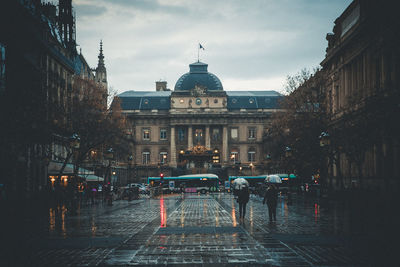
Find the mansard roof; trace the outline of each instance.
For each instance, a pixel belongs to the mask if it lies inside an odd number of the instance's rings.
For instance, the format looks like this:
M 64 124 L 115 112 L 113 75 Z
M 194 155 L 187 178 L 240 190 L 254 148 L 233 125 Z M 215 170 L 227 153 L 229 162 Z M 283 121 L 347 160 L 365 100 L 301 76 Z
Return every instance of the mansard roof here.
M 227 110 L 248 109 L 279 109 L 279 100 L 284 96 L 276 91 L 226 91 L 227 97 Z M 170 108 L 171 91 L 128 91 L 117 95 L 121 100 L 121 106 L 122 110 L 151 110 L 155 109 L 162 110 L 169 110 Z
M 279 109 L 279 100 L 284 96 L 276 91 L 227 91 L 227 106 L 228 110 L 241 109 Z
M 128 91 L 118 95 L 121 101 L 121 106 L 122 110 L 151 110 L 155 109 L 162 110 L 170 110 L 170 99 L 171 91 Z

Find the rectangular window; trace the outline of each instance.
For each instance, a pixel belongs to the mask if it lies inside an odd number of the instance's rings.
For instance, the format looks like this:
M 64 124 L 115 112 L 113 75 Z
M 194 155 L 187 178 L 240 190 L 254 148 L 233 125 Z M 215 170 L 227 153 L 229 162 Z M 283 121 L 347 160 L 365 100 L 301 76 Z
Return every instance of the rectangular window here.
M 255 139 L 256 137 L 256 128 L 250 127 L 252 128 L 248 128 L 248 139 Z
M 201 129 L 195 129 L 195 141 L 197 144 L 201 144 L 203 139 L 203 130 Z
M 142 155 L 142 163 L 146 165 L 150 163 L 150 152 L 143 152 Z
M 236 128 L 232 128 L 231 131 L 231 139 L 238 139 L 238 129 Z
M 150 140 L 150 129 L 143 129 L 143 140 Z
M 0 92 L 5 90 L 5 78 L 6 80 L 5 73 L 5 67 L 6 69 L 5 60 L 5 51 L 6 53 L 5 47 L 4 45 L 0 43 Z
M 230 159 L 232 163 L 240 162 L 239 161 L 239 153 L 236 151 L 232 151 L 231 154 Z
M 212 132 L 212 140 L 217 141 L 221 140 L 220 139 L 220 133 L 219 129 L 213 129 Z
M 179 141 L 183 141 L 185 138 L 185 130 L 183 128 L 179 128 L 178 131 L 178 139 Z
M 160 140 L 167 140 L 167 129 L 160 129 Z
M 248 162 L 255 162 L 255 155 L 256 155 L 255 151 L 249 151 L 248 154 Z
M 160 152 L 160 163 L 162 164 L 166 164 L 167 162 L 168 157 L 168 153 L 166 152 Z

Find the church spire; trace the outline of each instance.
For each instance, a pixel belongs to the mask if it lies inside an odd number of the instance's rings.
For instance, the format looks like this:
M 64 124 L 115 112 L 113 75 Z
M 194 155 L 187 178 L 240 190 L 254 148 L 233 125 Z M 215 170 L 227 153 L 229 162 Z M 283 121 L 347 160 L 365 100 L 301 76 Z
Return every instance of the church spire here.
M 107 74 L 104 62 L 103 47 L 103 43 L 101 39 L 100 44 L 100 51 L 98 57 L 98 65 L 95 72 L 95 78 L 98 83 L 102 84 L 105 89 L 107 89 Z
M 100 52 L 98 56 L 98 68 L 103 68 L 105 69 L 104 59 L 103 50 L 103 44 L 101 39 L 100 44 Z

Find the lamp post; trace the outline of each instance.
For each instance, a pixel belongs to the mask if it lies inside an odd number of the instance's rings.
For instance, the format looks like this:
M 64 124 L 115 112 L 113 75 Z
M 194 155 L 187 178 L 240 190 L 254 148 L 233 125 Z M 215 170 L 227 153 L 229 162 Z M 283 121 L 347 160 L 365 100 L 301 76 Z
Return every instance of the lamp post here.
M 72 150 L 73 173 L 73 180 L 72 178 L 70 182 L 72 184 L 67 184 L 68 189 L 69 188 L 68 192 L 72 195 L 70 195 L 71 210 L 71 214 L 76 214 L 77 206 L 77 197 L 78 199 L 77 192 L 78 190 L 77 185 L 77 181 L 78 167 L 77 165 L 78 151 L 80 147 L 80 138 L 78 134 L 74 133 L 69 139 L 69 143 Z
M 252 162 L 250 162 L 250 165 L 249 165 L 251 169 L 251 176 L 253 176 L 253 168 L 254 166 Z
M 320 147 L 324 149 L 328 157 L 328 161 L 327 166 L 324 167 L 324 170 L 323 177 L 327 177 L 329 174 L 329 189 L 333 188 L 332 187 L 332 177 L 329 173 L 328 168 L 329 170 L 331 163 L 332 165 L 333 156 L 330 150 L 330 146 L 331 142 L 329 133 L 325 132 L 321 132 L 320 137 L 319 135 Z
M 110 148 L 105 152 L 104 156 L 106 160 L 107 159 L 108 160 L 108 164 L 105 176 L 105 183 L 106 185 L 108 181 L 109 183 L 108 179 L 111 173 L 110 172 L 111 166 L 111 162 L 114 158 L 114 152 L 112 148 Z
M 270 171 L 270 164 L 272 160 L 271 156 L 272 155 L 268 154 L 267 153 L 265 163 L 267 166 L 267 172 L 269 175 Z
M 114 156 L 114 152 L 112 148 L 109 148 L 104 155 L 104 156 L 108 161 L 108 165 L 106 170 L 105 179 L 104 183 L 105 183 L 106 198 L 108 199 L 108 205 L 112 205 L 111 187 L 109 186 L 109 182 L 110 183 L 108 178 L 110 177 L 111 179 L 111 161 L 113 160 Z
M 75 133 L 71 135 L 69 139 L 69 144 L 72 151 L 72 157 L 73 169 L 74 181 L 71 181 L 72 185 L 75 181 L 76 182 L 77 177 L 74 176 L 78 173 L 77 163 L 77 159 L 78 155 L 77 154 L 80 147 L 80 138 L 78 134 L 76 133 Z
M 131 168 L 133 160 L 133 156 L 131 155 L 129 155 L 127 159 L 128 161 L 128 177 L 127 182 L 128 184 L 131 183 Z
M 288 204 L 291 204 L 292 200 L 291 188 L 290 177 L 290 173 L 291 167 L 290 169 L 292 153 L 292 148 L 288 146 L 286 146 L 285 149 L 285 156 L 287 159 L 287 163 L 288 163 L 287 167 L 288 175 L 288 189 L 287 193 L 288 199 Z

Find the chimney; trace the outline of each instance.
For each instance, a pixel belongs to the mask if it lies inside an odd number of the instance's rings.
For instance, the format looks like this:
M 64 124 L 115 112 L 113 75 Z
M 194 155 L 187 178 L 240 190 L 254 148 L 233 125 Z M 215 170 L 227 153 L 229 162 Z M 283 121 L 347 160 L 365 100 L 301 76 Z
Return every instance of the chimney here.
M 156 91 L 168 91 L 167 88 L 167 82 L 165 81 L 156 81 Z

